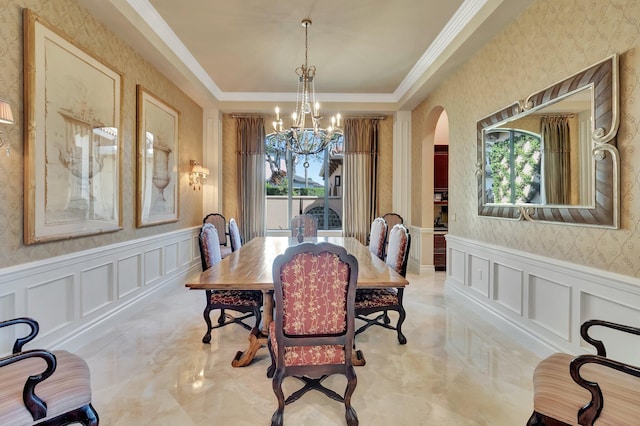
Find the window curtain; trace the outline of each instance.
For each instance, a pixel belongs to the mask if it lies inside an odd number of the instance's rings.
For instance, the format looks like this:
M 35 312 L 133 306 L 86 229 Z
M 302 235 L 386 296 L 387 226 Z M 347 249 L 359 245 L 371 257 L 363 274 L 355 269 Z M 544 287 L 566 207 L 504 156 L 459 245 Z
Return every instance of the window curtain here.
M 360 118 L 353 118 L 344 120 L 344 164 L 343 183 L 344 187 L 343 200 L 343 236 L 356 238 L 365 245 L 372 221 L 377 216 L 378 202 L 377 194 L 378 158 L 378 119 Z
M 253 116 L 236 117 L 237 122 L 238 166 L 239 195 L 238 204 L 240 221 L 239 226 L 245 241 L 249 241 L 255 237 L 265 236 L 265 200 L 266 196 L 265 181 L 265 133 L 263 117 Z
M 545 199 L 547 204 L 570 204 L 570 140 L 569 123 L 567 117 L 563 116 L 543 116 L 541 119 L 541 133 L 543 145 L 544 183 Z

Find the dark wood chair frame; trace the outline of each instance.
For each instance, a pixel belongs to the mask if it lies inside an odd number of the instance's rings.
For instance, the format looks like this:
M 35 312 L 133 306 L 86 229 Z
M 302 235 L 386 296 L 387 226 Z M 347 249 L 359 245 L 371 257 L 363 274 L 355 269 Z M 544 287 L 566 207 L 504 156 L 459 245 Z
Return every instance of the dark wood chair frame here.
M 308 391 L 314 389 L 321 392 L 330 398 L 345 404 L 345 416 L 348 425 L 358 425 L 357 413 L 351 405 L 351 397 L 357 385 L 357 378 L 352 362 L 352 349 L 354 344 L 355 314 L 355 293 L 357 284 L 358 268 L 357 259 L 351 255 L 342 247 L 329 243 L 303 243 L 288 248 L 285 253 L 276 257 L 273 266 L 273 275 L 275 304 L 276 340 L 278 344 L 278 353 L 274 353 L 270 338 L 268 344 L 272 362 L 267 372 L 267 377 L 273 378 L 272 386 L 278 400 L 278 407 L 272 417 L 271 426 L 283 425 L 283 414 L 285 406 L 297 400 Z M 282 284 L 280 273 L 282 267 L 296 255 L 305 252 L 309 252 L 317 255 L 324 252 L 329 252 L 337 254 L 342 262 L 348 264 L 350 271 L 346 299 L 347 308 L 346 329 L 344 333 L 337 335 L 319 335 L 287 336 L 283 331 L 284 306 Z M 342 345 L 345 350 L 345 364 L 291 366 L 286 367 L 284 361 L 285 348 L 293 346 L 311 346 L 314 345 Z M 344 374 L 347 379 L 344 397 L 322 385 L 323 380 L 333 374 Z M 286 376 L 296 377 L 304 383 L 303 387 L 289 395 L 286 399 L 282 390 L 282 382 Z
M 237 324 L 248 330 L 258 330 L 262 318 L 262 314 L 261 310 L 262 302 L 254 306 L 249 306 L 229 304 L 225 304 L 211 303 L 212 294 L 217 290 L 205 290 L 206 304 L 203 314 L 204 319 L 207 326 L 207 330 L 201 341 L 206 344 L 210 343 L 211 339 L 211 330 L 219 328 L 231 324 Z M 202 231 L 199 236 L 199 246 L 201 254 L 202 271 L 208 269 L 204 253 L 202 237 Z M 210 312 L 216 309 L 220 309 L 220 314 L 217 320 L 217 324 L 214 326 L 211 321 Z M 252 317 L 257 318 L 253 327 L 243 321 Z M 232 310 L 245 315 L 236 317 L 225 312 L 227 310 Z
M 35 338 L 40 330 L 38 322 L 30 318 L 16 318 L 10 320 L 0 321 L 0 328 L 20 324 L 27 324 L 31 330 L 27 336 L 16 339 L 12 350 L 12 354 L 0 359 L 0 367 L 18 362 L 27 358 L 36 357 L 42 358 L 46 363 L 46 369 L 40 374 L 29 376 L 26 380 L 23 390 L 23 403 L 35 422 L 47 416 L 47 403 L 35 394 L 36 386 L 50 377 L 55 371 L 57 367 L 57 359 L 53 353 L 46 350 L 38 349 L 23 351 L 23 346 Z M 74 410 L 35 424 L 39 426 L 53 426 L 77 423 L 87 426 L 97 426 L 99 422 L 99 415 L 91 404 L 87 404 Z
M 580 369 L 587 364 L 598 364 L 640 378 L 640 367 L 635 366 L 606 358 L 606 350 L 603 342 L 593 338 L 588 334 L 590 327 L 600 326 L 640 336 L 640 328 L 620 324 L 601 320 L 589 320 L 582 324 L 580 334 L 585 341 L 595 347 L 598 355 L 586 354 L 575 357 L 571 362 L 569 368 L 569 374 L 576 383 L 590 392 L 591 400 L 577 412 L 577 424 L 584 426 L 592 426 L 599 416 L 604 406 L 604 399 L 599 384 L 585 379 L 580 374 Z M 527 426 L 556 426 L 567 424 L 534 411 L 528 421 Z
M 356 309 L 356 319 L 366 322 L 356 330 L 355 335 L 360 334 L 369 328 L 374 325 L 393 330 L 396 330 L 399 344 L 407 344 L 406 336 L 402 332 L 402 326 L 406 318 L 406 312 L 403 306 L 403 298 L 404 288 L 398 288 L 397 291 L 398 304 L 384 306 L 380 307 L 360 308 Z M 411 243 L 411 236 L 406 228 L 403 224 L 403 230 L 407 236 L 407 245 L 403 257 L 401 269 L 397 271 L 401 276 L 405 277 Z M 391 321 L 388 315 L 389 310 L 398 312 L 399 317 L 395 326 L 391 325 Z M 369 315 L 382 311 L 378 316 L 372 318 L 368 318 Z

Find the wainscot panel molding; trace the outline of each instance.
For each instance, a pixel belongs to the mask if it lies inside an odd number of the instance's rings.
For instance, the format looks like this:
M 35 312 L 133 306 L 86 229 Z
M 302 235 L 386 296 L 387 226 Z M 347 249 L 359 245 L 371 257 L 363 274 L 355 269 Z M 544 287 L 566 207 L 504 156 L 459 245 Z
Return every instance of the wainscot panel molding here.
M 183 285 L 186 278 L 200 272 L 201 265 L 198 241 L 199 226 L 170 232 L 43 260 L 0 269 L 0 320 L 26 316 L 36 319 L 40 325 L 40 334 L 28 348 L 42 347 L 51 349 L 63 347 L 70 350 L 80 347 L 99 327 L 105 327 L 119 315 L 123 315 L 152 293 L 178 285 Z M 12 327 L 0 335 L 0 355 L 9 353 L 16 335 L 25 335 L 27 329 Z
M 435 270 L 433 262 L 433 242 L 434 228 L 422 228 L 408 225 L 411 236 L 411 245 L 409 255 L 408 270 L 419 275 L 433 274 Z
M 528 253 L 458 237 L 447 234 L 447 270 L 445 286 L 445 295 L 466 301 L 497 327 L 542 357 L 560 351 L 575 354 L 595 351 L 580 336 L 579 330 L 582 323 L 590 319 L 598 319 L 640 326 L 640 279 Z M 640 338 L 611 330 L 594 329 L 593 336 L 604 341 L 607 349 L 607 355 L 625 362 L 635 362 L 640 351 Z

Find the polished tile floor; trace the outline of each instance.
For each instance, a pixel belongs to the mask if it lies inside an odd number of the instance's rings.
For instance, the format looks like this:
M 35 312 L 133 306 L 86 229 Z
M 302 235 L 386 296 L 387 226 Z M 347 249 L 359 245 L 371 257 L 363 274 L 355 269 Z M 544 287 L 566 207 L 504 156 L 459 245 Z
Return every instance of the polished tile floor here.
M 532 408 L 532 372 L 540 358 L 503 334 L 459 300 L 444 296 L 444 272 L 425 277 L 407 275 L 411 284 L 405 291 L 406 322 L 404 328 L 409 343 L 398 345 L 395 332 L 375 327 L 357 337 L 357 345 L 365 354 L 367 365 L 356 369 L 358 382 L 352 401 L 362 425 L 525 425 Z M 215 330 L 210 346 L 200 343 L 205 330 L 202 315 L 204 292 L 175 288 L 150 298 L 143 306 L 76 352 L 86 359 L 91 369 L 94 404 L 104 425 L 268 425 L 276 404 L 270 381 L 265 374 L 270 361 L 266 348 L 261 350 L 251 366 L 237 369 L 230 366 L 236 351 L 246 348 L 247 332 L 236 325 Z M 345 425 L 343 405 L 314 391 L 285 408 L 285 425 Z M 343 377 L 335 376 L 324 381 L 342 394 L 346 382 Z M 295 390 L 299 383 L 295 378 L 286 378 L 285 392 Z

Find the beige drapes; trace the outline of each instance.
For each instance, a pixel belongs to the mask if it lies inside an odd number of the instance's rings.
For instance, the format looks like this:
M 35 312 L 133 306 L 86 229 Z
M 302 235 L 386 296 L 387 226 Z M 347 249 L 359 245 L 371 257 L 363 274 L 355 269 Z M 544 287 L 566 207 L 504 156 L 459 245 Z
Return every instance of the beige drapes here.
M 238 196 L 239 216 L 239 226 L 245 241 L 251 240 L 252 238 L 265 235 L 265 201 L 266 197 L 265 180 L 265 133 L 263 117 L 255 116 L 237 117 L 238 165 L 239 192 Z
M 571 183 L 570 174 L 570 140 L 569 123 L 567 117 L 563 116 L 543 116 L 541 119 L 541 133 L 543 145 L 544 183 L 545 198 L 547 204 L 570 204 L 570 187 Z
M 365 244 L 373 220 L 376 216 L 378 207 L 377 189 L 378 185 L 377 180 L 378 173 L 377 166 L 379 149 L 378 144 L 378 118 L 353 118 L 344 120 L 344 155 L 343 234 L 348 237 L 354 237 Z

